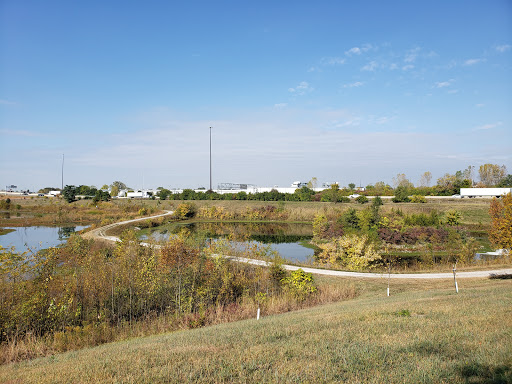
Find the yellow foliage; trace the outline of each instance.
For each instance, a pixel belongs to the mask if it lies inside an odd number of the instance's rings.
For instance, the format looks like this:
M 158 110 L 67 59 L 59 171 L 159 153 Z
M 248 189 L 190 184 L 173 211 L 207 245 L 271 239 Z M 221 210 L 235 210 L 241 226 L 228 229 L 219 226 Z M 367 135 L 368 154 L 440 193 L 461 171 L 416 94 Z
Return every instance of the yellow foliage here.
M 360 236 L 355 234 L 350 234 L 338 237 L 327 243 L 318 245 L 323 250 L 318 256 L 318 260 L 322 263 L 342 266 L 352 270 L 360 270 L 366 268 L 371 267 L 373 262 L 381 260 L 381 257 L 375 249 L 374 245 L 370 242 L 367 235 Z

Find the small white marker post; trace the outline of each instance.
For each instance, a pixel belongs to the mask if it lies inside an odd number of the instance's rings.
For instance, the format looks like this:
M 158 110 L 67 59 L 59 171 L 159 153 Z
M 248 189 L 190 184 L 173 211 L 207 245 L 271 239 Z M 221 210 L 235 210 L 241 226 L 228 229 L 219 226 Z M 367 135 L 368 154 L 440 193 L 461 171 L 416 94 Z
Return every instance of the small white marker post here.
M 260 318 L 260 307 L 258 307 L 257 312 L 257 320 L 261 319 Z
M 388 298 L 390 295 L 390 269 L 391 267 L 389 263 L 388 264 L 388 279 L 387 294 Z
M 452 270 L 453 272 L 454 277 L 454 281 L 456 292 L 457 293 L 459 292 L 458 287 L 458 285 L 456 279 L 456 263 L 455 263 Z

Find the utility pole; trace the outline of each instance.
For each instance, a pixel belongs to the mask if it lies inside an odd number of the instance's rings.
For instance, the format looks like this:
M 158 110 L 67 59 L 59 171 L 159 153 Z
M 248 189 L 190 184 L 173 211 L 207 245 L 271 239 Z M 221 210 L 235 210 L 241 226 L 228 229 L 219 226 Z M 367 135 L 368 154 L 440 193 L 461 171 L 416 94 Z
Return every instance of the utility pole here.
M 212 127 L 209 127 L 210 133 L 210 185 L 209 190 L 212 191 L 212 164 L 211 143 L 211 131 Z
M 63 189 L 63 180 L 64 164 L 64 154 L 62 154 L 62 162 L 61 177 L 61 192 Z

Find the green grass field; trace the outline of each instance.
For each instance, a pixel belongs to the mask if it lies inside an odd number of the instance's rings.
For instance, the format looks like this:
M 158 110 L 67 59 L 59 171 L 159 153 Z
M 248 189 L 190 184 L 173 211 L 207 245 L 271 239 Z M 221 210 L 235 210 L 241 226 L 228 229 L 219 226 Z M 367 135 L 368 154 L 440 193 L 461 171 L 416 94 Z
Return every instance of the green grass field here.
M 391 297 L 386 297 L 386 281 L 378 279 L 367 282 L 344 279 L 331 279 L 322 283 L 356 286 L 360 298 L 289 313 L 203 328 L 125 341 L 0 367 L 0 383 L 88 383 L 93 382 L 122 383 L 135 382 L 139 383 L 228 382 L 242 383 L 281 382 L 315 383 L 319 382 L 376 383 L 512 383 L 512 280 L 461 280 L 459 295 L 454 292 L 452 281 L 428 281 L 392 282 Z

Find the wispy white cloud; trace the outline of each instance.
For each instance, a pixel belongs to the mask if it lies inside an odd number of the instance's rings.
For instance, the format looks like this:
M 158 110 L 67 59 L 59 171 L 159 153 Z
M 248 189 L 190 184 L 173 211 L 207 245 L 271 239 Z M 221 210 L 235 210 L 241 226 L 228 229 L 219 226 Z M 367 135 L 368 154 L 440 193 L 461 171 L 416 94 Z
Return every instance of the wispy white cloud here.
M 435 88 L 441 88 L 448 87 L 452 85 L 454 81 L 454 79 L 449 79 L 451 80 L 440 82 L 436 82 L 435 84 Z
M 374 47 L 370 44 L 364 44 L 363 46 L 359 47 L 353 47 L 346 51 L 345 50 L 345 55 L 349 56 L 356 55 L 360 55 L 363 53 L 367 52 L 373 48 Z
M 313 89 L 309 84 L 308 82 L 304 81 L 302 81 L 299 85 L 293 88 L 289 88 L 288 91 L 293 94 L 300 95 L 305 95 L 305 94 L 310 92 L 314 90 Z
M 416 47 L 406 52 L 404 59 L 404 62 L 408 63 L 412 63 L 415 62 L 417 57 L 418 57 L 419 53 L 422 50 L 418 47 Z
M 501 121 L 499 122 L 487 124 L 482 125 L 474 128 L 474 131 L 483 130 L 487 130 L 492 129 L 498 127 L 502 125 L 502 123 Z
M 481 103 L 474 105 L 478 108 L 481 108 L 485 106 L 485 104 Z
M 448 90 L 447 93 L 450 94 L 455 94 L 459 92 L 458 90 L 454 89 L 450 90 Z
M 326 57 L 321 60 L 321 63 L 324 65 L 340 65 L 345 63 L 345 59 L 344 58 L 336 57 Z
M 360 87 L 364 85 L 364 83 L 362 82 L 357 81 L 353 83 L 345 84 L 344 83 L 343 88 L 349 88 Z
M 378 63 L 375 61 L 371 61 L 371 62 L 361 68 L 361 70 L 366 71 L 375 71 L 376 68 L 378 68 Z
M 466 66 L 471 66 L 485 61 L 485 59 L 469 59 L 464 62 L 465 67 Z
M 501 53 L 505 52 L 511 49 L 512 47 L 512 46 L 508 44 L 504 44 L 495 47 L 496 51 L 500 52 Z
M 289 105 L 286 103 L 276 103 L 278 104 L 274 104 L 274 108 L 281 109 L 285 108 Z
M 402 68 L 402 70 L 406 71 L 410 70 L 414 68 L 414 65 L 410 64 L 406 64 L 408 65 L 404 65 Z

